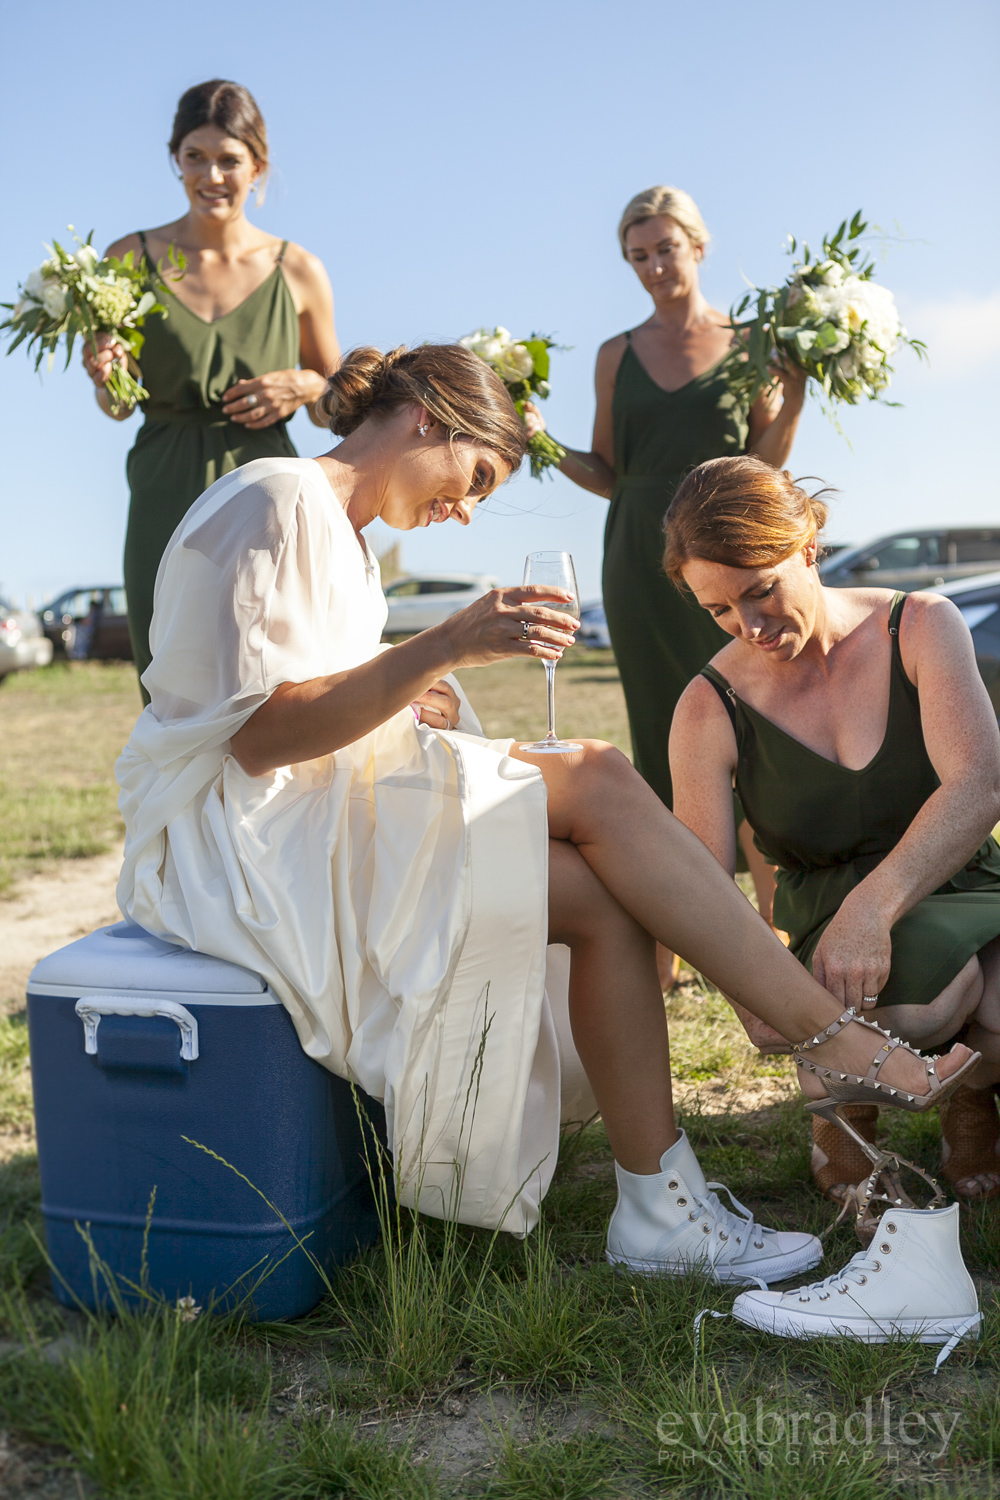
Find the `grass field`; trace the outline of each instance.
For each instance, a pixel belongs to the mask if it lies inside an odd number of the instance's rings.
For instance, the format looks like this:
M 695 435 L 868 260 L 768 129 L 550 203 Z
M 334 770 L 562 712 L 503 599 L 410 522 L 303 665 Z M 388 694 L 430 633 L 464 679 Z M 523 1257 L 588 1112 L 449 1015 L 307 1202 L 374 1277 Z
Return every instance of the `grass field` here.
M 50 1294 L 42 1251 L 36 1166 L 28 1127 L 30 1103 L 23 1015 L 0 1021 L 0 1132 L 21 1145 L 0 1169 L 0 1488 L 4 1500 L 120 1497 L 124 1500 L 432 1500 L 489 1495 L 494 1500 L 600 1500 L 604 1497 L 725 1496 L 772 1500 L 888 1500 L 904 1496 L 988 1496 L 1000 1492 L 996 1455 L 1000 1440 L 1000 1208 L 964 1211 L 964 1247 L 987 1313 L 986 1335 L 932 1375 L 935 1350 L 905 1343 L 878 1348 L 774 1341 L 725 1321 L 706 1320 L 698 1353 L 692 1329 L 699 1309 L 726 1310 L 734 1295 L 694 1278 L 657 1282 L 613 1274 L 603 1261 L 603 1235 L 614 1200 L 613 1165 L 599 1121 L 566 1139 L 539 1229 L 524 1242 L 390 1214 L 382 1244 L 337 1274 L 316 1312 L 295 1325 L 263 1326 L 165 1307 L 105 1320 L 60 1311 Z M 117 835 L 112 765 L 138 703 L 129 669 L 73 667 L 25 675 L 0 689 L 0 729 L 5 747 L 1 854 L 10 880 L 46 859 L 86 854 Z M 809 1183 L 809 1132 L 784 1059 L 758 1060 L 720 997 L 689 972 L 668 1003 L 681 1116 L 709 1177 L 720 1179 L 766 1223 L 821 1231 L 832 1217 Z M 559 729 L 628 742 L 615 668 L 609 656 L 590 652 L 559 667 Z M 544 678 L 538 664 L 520 663 L 463 675 L 489 734 L 537 735 L 544 729 Z M 934 1170 L 938 1160 L 937 1118 L 896 1115 L 882 1127 L 899 1150 Z M 830 1233 L 822 1275 L 838 1269 L 857 1248 L 848 1229 Z

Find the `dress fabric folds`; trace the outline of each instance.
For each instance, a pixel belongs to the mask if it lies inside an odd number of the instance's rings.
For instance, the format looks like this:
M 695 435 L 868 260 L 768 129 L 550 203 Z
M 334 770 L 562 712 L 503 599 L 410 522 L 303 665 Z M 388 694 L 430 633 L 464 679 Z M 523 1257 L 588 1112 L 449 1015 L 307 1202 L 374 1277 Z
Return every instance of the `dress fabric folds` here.
M 289 1010 L 306 1053 L 384 1102 L 401 1197 L 424 1211 L 521 1234 L 533 1227 L 557 1160 L 561 1071 L 555 1030 L 545 990 L 548 838 L 545 785 L 538 770 L 508 756 L 511 741 L 486 741 L 465 700 L 458 732 L 418 726 L 410 708 L 333 754 L 251 778 L 229 752 L 229 739 L 280 683 L 303 681 L 356 667 L 378 654 L 387 611 L 374 556 L 363 548 L 319 465 L 309 458 L 257 460 L 215 482 L 188 511 L 166 549 L 157 575 L 149 667 L 142 680 L 150 696 L 116 767 L 127 834 L 118 898 L 125 918 L 179 943 L 262 973 Z

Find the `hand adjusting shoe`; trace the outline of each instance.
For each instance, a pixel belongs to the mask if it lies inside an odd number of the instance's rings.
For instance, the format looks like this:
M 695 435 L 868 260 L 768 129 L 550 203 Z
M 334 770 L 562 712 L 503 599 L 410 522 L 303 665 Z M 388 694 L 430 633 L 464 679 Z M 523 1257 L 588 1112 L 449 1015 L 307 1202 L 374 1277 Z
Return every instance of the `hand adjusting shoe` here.
M 606 1257 L 610 1263 L 647 1275 L 683 1275 L 693 1271 L 706 1274 L 719 1283 L 777 1282 L 815 1267 L 823 1256 L 818 1238 L 807 1233 L 776 1231 L 757 1225 L 749 1211 L 720 1183 L 707 1183 L 684 1131 L 661 1158 L 659 1174 L 632 1174 L 616 1163 L 618 1201 L 608 1228 Z M 727 1209 L 717 1196 L 717 1189 L 727 1192 L 737 1212 Z
M 926 1343 L 943 1343 L 955 1337 L 976 1336 L 981 1322 L 976 1291 L 962 1258 L 959 1241 L 959 1206 L 955 1204 L 939 1211 L 888 1209 L 879 1221 L 873 1244 L 856 1255 L 838 1275 L 786 1292 L 755 1290 L 742 1293 L 735 1300 L 732 1315 L 744 1324 L 780 1336 L 798 1338 L 850 1336 L 868 1343 L 883 1343 L 900 1336 Z

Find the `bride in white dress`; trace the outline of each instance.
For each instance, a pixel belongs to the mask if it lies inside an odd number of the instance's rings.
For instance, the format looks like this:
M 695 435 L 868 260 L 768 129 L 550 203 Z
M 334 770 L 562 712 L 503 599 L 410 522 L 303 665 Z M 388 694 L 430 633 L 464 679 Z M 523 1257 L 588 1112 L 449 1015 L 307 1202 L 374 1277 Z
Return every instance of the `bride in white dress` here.
M 353 352 L 329 382 L 325 408 L 341 443 L 320 459 L 260 459 L 220 479 L 190 508 L 159 565 L 146 687 L 151 697 L 117 766 L 128 836 L 118 898 L 126 917 L 156 934 L 261 972 L 288 1008 L 307 1054 L 384 1102 L 401 1196 L 427 1211 L 525 1234 L 535 1222 L 558 1156 L 559 1058 L 544 985 L 547 942 L 569 945 L 571 1028 L 618 1162 L 619 1201 L 608 1234 L 610 1260 L 673 1275 L 700 1263 L 721 1280 L 780 1279 L 816 1264 L 822 1251 L 814 1236 L 766 1229 L 722 1206 L 672 1115 L 667 1031 L 653 940 L 680 952 L 736 1000 L 793 1039 L 835 1022 L 842 1008 L 789 954 L 697 838 L 677 822 L 613 746 L 587 741 L 579 754 L 533 758 L 507 741 L 487 741 L 447 673 L 515 656 L 555 659 L 571 641 L 576 621 L 551 606 L 552 588 L 500 588 L 437 627 L 391 649 L 379 645 L 387 613 L 376 563 L 361 532 L 376 517 L 399 529 L 470 519 L 477 502 L 518 468 L 526 436 L 503 385 L 482 361 L 458 346 Z M 882 1039 L 854 1022 L 822 1044 L 823 1063 L 865 1074 Z M 879 1076 L 922 1095 L 929 1089 L 924 1061 L 900 1047 Z M 968 1059 L 961 1047 L 939 1065 L 944 1079 Z

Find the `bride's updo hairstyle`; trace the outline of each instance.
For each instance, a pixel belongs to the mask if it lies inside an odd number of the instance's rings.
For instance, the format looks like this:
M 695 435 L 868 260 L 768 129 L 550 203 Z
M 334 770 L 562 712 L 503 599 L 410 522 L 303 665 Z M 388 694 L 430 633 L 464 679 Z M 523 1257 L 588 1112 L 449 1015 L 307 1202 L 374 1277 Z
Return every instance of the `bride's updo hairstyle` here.
M 831 493 L 828 488 L 811 495 L 784 470 L 780 471 L 755 456 L 745 455 L 707 460 L 691 471 L 680 484 L 663 521 L 666 538 L 663 569 L 676 585 L 682 586 L 684 565 L 696 558 L 736 568 L 756 569 L 773 566 L 796 553 L 820 533 L 827 522 L 828 508 L 819 495 Z
M 471 440 L 486 446 L 509 465 L 511 474 L 519 468 L 526 450 L 527 432 L 504 384 L 486 362 L 459 344 L 426 344 L 410 349 L 402 345 L 384 354 L 372 346 L 361 346 L 347 353 L 317 404 L 334 434 L 345 438 L 368 419 L 383 417 L 405 405 L 420 404 L 440 423 L 450 441 Z

